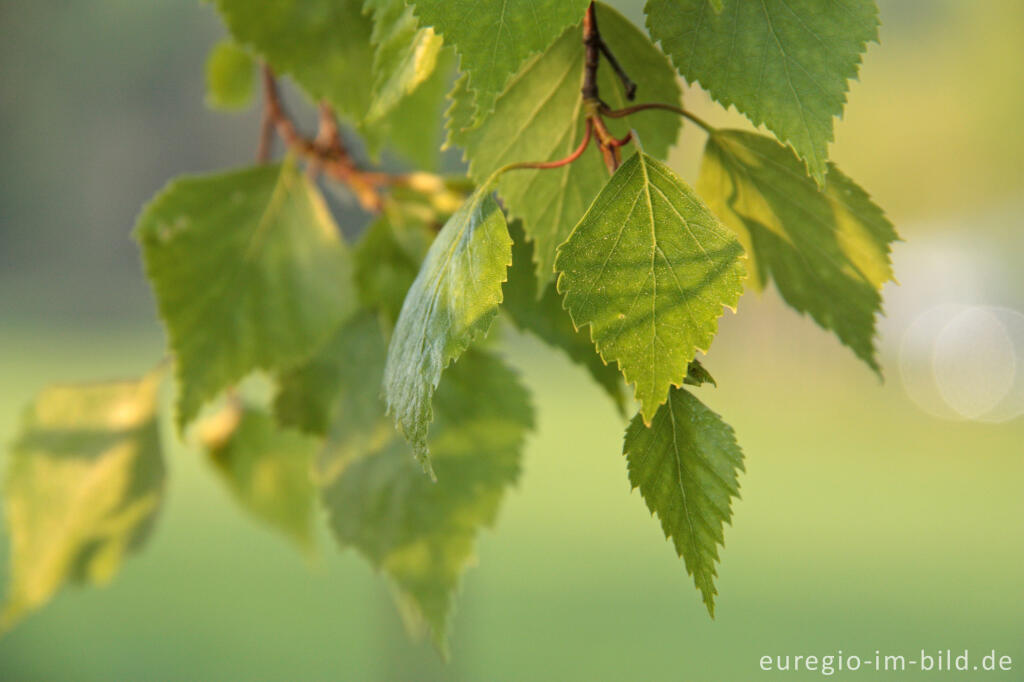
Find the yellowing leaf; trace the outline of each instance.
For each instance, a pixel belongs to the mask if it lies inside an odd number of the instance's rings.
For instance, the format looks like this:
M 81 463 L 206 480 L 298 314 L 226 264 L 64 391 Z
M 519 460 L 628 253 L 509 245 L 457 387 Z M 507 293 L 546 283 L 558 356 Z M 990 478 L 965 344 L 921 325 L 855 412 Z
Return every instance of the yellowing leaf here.
M 880 371 L 874 348 L 875 316 L 881 312 L 881 286 L 893 276 L 889 256 L 891 243 L 898 238 L 892 225 L 867 194 L 831 163 L 823 191 L 803 173 L 801 164 L 792 151 L 767 137 L 740 131 L 718 130 L 709 137 L 697 189 L 714 213 L 738 234 L 747 249 L 752 282 L 758 289 L 772 278 L 783 298 L 798 311 L 810 314 L 817 323 L 834 333 L 876 372 Z
M 555 267 L 560 273 L 557 284 L 577 328 L 589 324 L 591 337 L 605 362 L 616 361 L 628 382 L 634 383 L 644 420 L 648 422 L 667 397 L 671 386 L 681 386 L 697 350 L 708 351 L 724 307 L 735 308 L 742 291 L 742 248 L 731 233 L 710 213 L 695 193 L 665 165 L 638 151 L 618 169 L 558 252 Z
M 624 447 L 632 486 L 639 489 L 650 511 L 658 516 L 665 534 L 672 542 L 701 593 L 710 614 L 714 615 L 716 564 L 719 558 L 717 546 L 723 544 L 723 525 L 731 520 L 731 501 L 739 495 L 738 472 L 743 470 L 743 454 L 736 442 L 732 429 L 684 388 L 672 388 L 665 404 L 660 407 L 648 427 L 637 414 L 626 433 Z
M 158 377 L 152 375 L 140 381 L 52 387 L 41 392 L 27 412 L 20 433 L 12 446 L 4 488 L 4 505 L 11 542 L 11 571 L 5 606 L 0 618 L 0 630 L 6 629 L 50 600 L 65 582 L 104 584 L 112 578 L 126 555 L 138 549 L 147 538 L 162 502 L 165 472 L 155 414 Z

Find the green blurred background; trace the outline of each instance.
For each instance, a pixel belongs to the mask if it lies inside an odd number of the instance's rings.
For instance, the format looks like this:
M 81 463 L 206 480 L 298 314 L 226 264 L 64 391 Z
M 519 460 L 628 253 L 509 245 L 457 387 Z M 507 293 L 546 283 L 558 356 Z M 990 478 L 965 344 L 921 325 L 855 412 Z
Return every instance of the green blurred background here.
M 630 492 L 620 448 L 624 425 L 584 373 L 529 338 L 512 336 L 505 347 L 534 393 L 539 425 L 527 443 L 522 483 L 507 497 L 496 532 L 482 534 L 478 566 L 467 573 L 454 624 L 451 664 L 443 665 L 429 645 L 408 641 L 382 578 L 323 532 L 312 561 L 244 516 L 198 454 L 182 446 L 170 453 L 170 493 L 152 541 L 105 590 L 68 590 L 0 641 L 0 680 L 344 679 L 419 680 L 736 680 L 775 679 L 756 667 L 763 654 L 917 654 L 922 649 L 969 648 L 978 656 L 992 649 L 1014 656 L 1014 672 L 990 673 L 983 679 L 1024 680 L 1024 418 L 1011 418 L 1024 401 L 1024 356 L 1024 208 L 1024 2 L 881 1 L 882 45 L 871 45 L 838 131 L 832 157 L 886 208 L 905 240 L 893 254 L 900 286 L 889 286 L 880 348 L 887 380 L 882 384 L 830 336 L 779 303 L 774 293 L 746 295 L 736 316 L 727 315 L 706 364 L 720 383 L 700 396 L 734 426 L 748 459 L 733 528 L 726 530 L 717 620 L 710 621 L 688 576 L 637 493 Z M 9 441 L 24 403 L 48 382 L 128 376 L 143 371 L 162 355 L 162 336 L 128 231 L 142 203 L 172 175 L 249 163 L 255 151 L 256 115 L 220 116 L 203 109 L 203 59 L 223 31 L 211 7 L 186 0 L 1 1 L 0 18 L 0 441 Z M 702 135 L 689 125 L 671 161 L 686 177 L 695 178 Z M 717 124 L 743 123 L 690 89 L 687 104 Z M 864 678 L 932 679 L 925 673 L 863 673 Z M 985 324 L 966 325 L 962 310 L 980 312 Z M 639 21 L 639 3 L 614 3 Z M 6 579 L 7 547 L 2 537 L 0 577 Z

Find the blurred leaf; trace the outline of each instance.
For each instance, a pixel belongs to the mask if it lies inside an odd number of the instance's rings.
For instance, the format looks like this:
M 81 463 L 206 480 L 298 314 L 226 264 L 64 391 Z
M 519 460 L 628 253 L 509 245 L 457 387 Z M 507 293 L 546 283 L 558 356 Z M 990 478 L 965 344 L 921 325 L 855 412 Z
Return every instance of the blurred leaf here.
M 465 148 L 471 176 L 480 183 L 502 165 L 522 161 L 553 161 L 570 155 L 584 137 L 586 115 L 580 93 L 584 61 L 580 27 L 572 26 L 542 54 L 529 58 L 497 101 L 493 113 L 476 128 L 464 130 L 473 107 L 463 79 L 452 93 L 453 103 L 449 118 L 450 140 Z M 576 162 L 556 169 L 520 170 L 502 175 L 497 189 L 511 215 L 522 219 L 528 237 L 535 242 L 536 275 L 542 288 L 552 281 L 556 246 L 563 242 L 609 177 L 599 151 L 592 145 Z M 658 101 L 679 105 L 680 95 L 676 74 L 664 55 L 636 27 L 609 6 L 599 5 L 596 13 L 602 34 L 624 67 L 636 80 L 639 92 Z M 633 125 L 646 153 L 662 159 L 677 138 L 681 118 L 664 112 L 647 112 L 622 120 L 607 121 L 615 135 L 624 135 Z M 628 105 L 618 81 L 609 67 L 597 71 L 601 98 L 614 109 Z
M 355 123 L 360 122 L 370 106 L 372 80 L 366 76 L 374 57 L 370 39 L 373 28 L 372 21 L 362 13 L 362 0 L 267 0 L 257 3 L 247 0 L 214 0 L 234 38 L 260 55 L 279 73 L 290 75 L 315 100 L 326 99 L 341 113 Z
M 717 383 L 710 373 L 707 371 L 699 360 L 696 358 L 689 363 L 687 375 L 683 382 L 684 384 L 696 386 L 700 386 L 707 383 L 717 387 Z
M 283 533 L 305 550 L 310 551 L 314 542 L 313 529 L 315 490 L 312 479 L 313 456 L 320 447 L 320 440 L 279 426 L 264 412 L 230 402 L 221 411 L 201 422 L 201 437 L 212 463 L 239 504 L 257 519 Z
M 710 614 L 714 615 L 716 564 L 719 559 L 717 545 L 724 544 L 723 525 L 731 520 L 731 499 L 739 495 L 738 472 L 743 470 L 743 454 L 736 442 L 732 429 L 685 389 L 673 387 L 665 404 L 659 408 L 648 428 L 639 414 L 634 418 L 626 433 L 624 448 L 632 486 L 639 489 L 650 511 L 659 517 L 666 537 L 671 539 L 702 596 Z
M 439 163 L 442 131 L 441 120 L 444 99 L 451 82 L 455 67 L 455 55 L 451 48 L 443 48 L 437 54 L 435 67 L 417 87 L 398 101 L 387 115 L 374 121 L 365 122 L 361 129 L 370 154 L 376 159 L 383 147 L 391 149 L 403 159 L 421 170 L 435 170 Z
M 433 73 L 443 41 L 431 28 L 420 28 L 411 8 L 406 6 L 404 0 L 367 0 L 366 9 L 372 13 L 374 24 L 371 41 L 375 48 L 372 71 L 373 77 L 373 97 L 367 116 L 367 120 L 376 120 L 391 112 L 402 98 L 410 94 Z
M 634 154 L 618 169 L 558 252 L 556 266 L 559 271 L 558 288 L 577 328 L 590 324 L 590 335 L 605 362 L 617 361 L 627 382 L 634 383 L 644 420 L 648 423 L 668 395 L 670 387 L 683 384 L 697 349 L 706 352 L 717 330 L 717 321 L 726 306 L 734 309 L 743 290 L 742 248 L 733 235 L 710 213 L 691 188 L 663 164 L 641 151 Z
M 435 643 L 444 653 L 450 613 L 459 578 L 474 558 L 474 542 L 479 529 L 493 526 L 505 490 L 518 479 L 523 438 L 534 422 L 528 396 L 515 375 L 493 356 L 472 349 L 447 371 L 435 397 L 437 421 L 431 432 L 431 453 L 439 482 L 431 483 L 416 466 L 409 447 L 384 414 L 383 404 L 375 400 L 378 418 L 354 426 L 346 416 L 350 411 L 361 411 L 363 401 L 373 396 L 363 391 L 347 393 L 337 412 L 343 418 L 335 425 L 318 467 L 324 480 L 323 493 L 331 527 L 341 544 L 355 547 L 388 576 L 400 594 L 400 606 L 428 624 Z
M 308 362 L 285 372 L 278 378 L 279 389 L 274 402 L 274 412 L 280 422 L 284 425 L 315 434 L 326 434 L 333 420 L 343 419 L 354 425 L 375 420 L 378 412 L 380 381 L 382 377 L 386 347 L 378 319 L 372 312 L 364 311 L 342 325 L 329 342 Z M 347 405 L 344 414 L 338 415 L 338 404 Z
M 548 285 L 538 301 L 537 294 L 538 287 L 531 257 L 533 246 L 526 241 L 520 221 L 514 221 L 509 228 L 513 238 L 513 264 L 504 287 L 504 299 L 503 306 L 517 327 L 532 333 L 547 343 L 565 352 L 572 360 L 586 369 L 592 377 L 608 394 L 621 414 L 625 415 L 625 397 L 621 375 L 615 366 L 606 364 L 596 352 L 587 332 L 576 330 L 553 284 Z
M 766 0 L 757 3 L 746 0 L 720 0 L 714 8 L 709 0 L 647 0 L 647 27 L 689 83 L 698 83 L 726 107 L 733 105 L 756 125 L 766 125 L 782 142 L 788 142 L 806 163 L 807 170 L 821 186 L 827 173 L 828 144 L 833 138 L 833 118 L 842 115 L 849 80 L 856 77 L 863 52 L 868 42 L 877 40 L 879 21 L 874 0 L 846 0 L 824 3 L 813 0 Z
M 831 330 L 876 372 L 880 372 L 874 349 L 875 315 L 881 312 L 881 286 L 892 277 L 889 245 L 898 238 L 893 227 L 867 194 L 831 163 L 823 192 L 803 173 L 802 165 L 792 151 L 767 137 L 741 131 L 719 130 L 709 137 L 697 188 L 713 212 L 735 231 L 748 252 L 752 285 L 760 289 L 772 277 L 785 301 L 800 312 L 809 313 L 820 326 Z
M 430 247 L 422 266 L 406 297 L 389 346 L 384 381 L 384 392 L 389 411 L 413 447 L 413 452 L 425 471 L 433 476 L 428 455 L 427 434 L 432 415 L 431 400 L 444 369 L 467 349 L 474 339 L 488 330 L 502 299 L 501 285 L 507 278 L 507 269 L 511 262 L 511 243 L 504 215 L 491 195 L 493 188 L 486 183 L 478 188 L 451 217 Z
M 430 242 L 430 236 L 424 226 L 416 220 L 407 220 L 398 214 L 399 208 L 383 213 L 368 227 L 355 248 L 355 276 L 362 304 L 368 308 L 380 310 L 390 327 L 397 321 L 406 293 L 415 279 Z
M 172 182 L 150 202 L 139 219 L 136 232 L 175 357 L 179 388 L 177 422 L 182 429 L 195 417 L 203 404 L 256 368 L 272 370 L 290 366 L 311 355 L 352 311 L 356 298 L 352 284 L 350 256 L 317 189 L 289 162 L 214 175 L 183 177 Z
M 460 56 L 460 70 L 468 74 L 468 85 L 473 94 L 478 119 L 490 113 L 497 96 L 504 90 L 512 75 L 529 56 L 546 48 L 567 26 L 580 22 L 589 0 L 569 0 L 541 3 L 530 0 L 414 0 L 413 4 L 422 26 L 431 26 Z
M 4 503 L 11 544 L 11 572 L 4 610 L 0 616 L 0 631 L 7 629 L 29 613 L 45 605 L 65 582 L 104 584 L 116 574 L 125 555 L 140 548 L 150 533 L 163 498 L 165 472 L 155 412 L 159 378 L 155 373 L 139 381 L 52 387 L 41 392 L 27 412 L 20 431 L 12 447 L 4 487 Z
M 255 74 L 255 64 L 250 54 L 231 40 L 224 40 L 217 44 L 211 51 L 207 59 L 205 72 L 207 89 L 206 102 L 210 108 L 228 111 L 235 111 L 247 108 L 252 104 L 254 91 Z

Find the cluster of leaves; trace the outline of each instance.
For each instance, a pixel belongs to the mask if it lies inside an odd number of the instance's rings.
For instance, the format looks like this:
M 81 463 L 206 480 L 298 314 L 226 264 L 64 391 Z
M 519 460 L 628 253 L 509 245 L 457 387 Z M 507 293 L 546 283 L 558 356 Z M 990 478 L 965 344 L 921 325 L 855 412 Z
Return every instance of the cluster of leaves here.
M 144 208 L 135 231 L 169 341 L 176 387 L 174 427 L 179 436 L 198 421 L 198 441 L 238 502 L 303 545 L 311 544 L 318 498 L 338 542 L 365 555 L 392 583 L 411 625 L 426 627 L 443 650 L 454 593 L 480 529 L 493 525 L 505 492 L 518 478 L 522 445 L 534 419 L 526 391 L 492 346 L 496 317 L 532 333 L 584 367 L 624 414 L 630 407 L 626 382 L 640 408 L 625 432 L 623 451 L 630 481 L 657 517 L 713 614 L 717 557 L 744 461 L 731 429 L 690 390 L 714 382 L 695 355 L 709 349 L 725 307 L 735 309 L 745 284 L 760 289 L 773 280 L 786 302 L 832 332 L 877 372 L 873 330 L 895 230 L 862 189 L 828 161 L 827 148 L 866 43 L 877 38 L 877 13 L 873 1 L 648 0 L 646 33 L 607 6 L 580 0 L 410 0 L 214 0 L 232 37 L 211 52 L 207 72 L 210 106 L 233 109 L 251 106 L 259 61 L 284 75 L 361 137 L 372 160 L 387 148 L 422 172 L 394 177 L 357 241 L 346 241 L 315 181 L 316 159 L 302 172 L 297 155 L 231 172 L 175 179 Z M 144 542 L 162 500 L 164 466 L 157 425 L 159 370 L 138 381 L 49 389 L 35 399 L 12 451 L 4 493 L 14 566 L 3 619 L 7 626 L 47 601 L 65 581 L 100 581 L 112 576 L 124 555 Z M 714 128 L 682 110 L 678 73 L 775 135 Z M 696 190 L 664 163 L 684 121 L 675 110 L 702 127 L 708 139 Z M 603 48 L 657 108 L 627 106 L 633 93 L 591 60 L 580 31 L 597 32 Z M 430 175 L 439 160 L 445 92 L 447 144 L 463 149 L 469 180 Z M 255 372 L 272 379 L 274 399 L 260 402 L 236 387 Z M 581 85 L 594 75 L 602 100 L 581 96 Z M 638 148 L 620 165 L 619 148 L 629 140 Z

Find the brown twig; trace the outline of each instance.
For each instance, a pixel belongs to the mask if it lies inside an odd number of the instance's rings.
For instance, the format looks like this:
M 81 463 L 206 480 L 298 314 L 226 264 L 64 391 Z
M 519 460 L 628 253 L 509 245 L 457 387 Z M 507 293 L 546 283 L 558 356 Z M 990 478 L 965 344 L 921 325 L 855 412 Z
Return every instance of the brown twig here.
M 572 163 L 578 159 L 585 151 L 591 139 L 593 125 L 592 121 L 589 117 L 585 123 L 585 129 L 583 138 L 575 150 L 565 157 L 557 160 L 545 162 L 521 162 L 515 163 L 505 166 L 503 170 L 530 169 L 552 169 L 562 167 Z
M 613 110 L 602 103 L 599 110 L 601 114 L 610 118 L 623 118 L 638 112 L 648 110 L 661 110 L 673 112 L 688 119 L 709 133 L 714 132 L 715 128 L 699 117 L 685 109 L 672 105 L 660 103 L 644 103 L 617 110 Z
M 320 106 L 320 128 L 316 140 L 310 140 L 302 135 L 284 109 L 273 73 L 265 64 L 262 68 L 262 77 L 266 114 L 274 124 L 277 132 L 289 149 L 307 159 L 314 170 L 320 169 L 326 174 L 346 185 L 350 188 L 363 208 L 370 212 L 379 212 L 382 201 L 376 185 L 368 180 L 365 173 L 353 162 L 342 142 L 333 113 L 329 107 Z
M 264 106 L 260 126 L 259 142 L 257 150 L 256 159 L 257 163 L 266 163 L 270 158 L 274 129 L 274 122 L 266 106 Z

